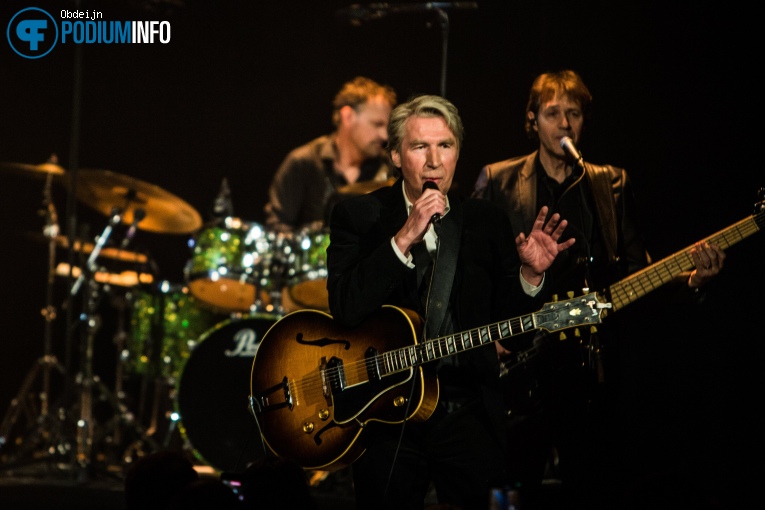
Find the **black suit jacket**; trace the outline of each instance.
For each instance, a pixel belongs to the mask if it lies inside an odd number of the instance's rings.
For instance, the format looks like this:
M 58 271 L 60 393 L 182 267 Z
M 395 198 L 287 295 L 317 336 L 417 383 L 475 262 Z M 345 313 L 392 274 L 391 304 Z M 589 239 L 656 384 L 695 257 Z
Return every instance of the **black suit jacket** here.
M 391 244 L 391 239 L 408 218 L 400 178 L 394 185 L 338 203 L 333 210 L 330 223 L 330 243 L 327 250 L 328 264 L 328 287 L 330 309 L 334 319 L 347 326 L 356 326 L 385 303 L 412 309 L 423 315 L 423 311 L 416 287 L 416 269 L 411 269 L 399 260 Z M 450 211 L 442 219 L 439 256 L 435 266 L 434 287 L 444 283 L 443 264 L 438 264 L 447 249 L 456 250 L 456 268 L 451 285 L 451 293 L 446 299 L 452 318 L 451 331 L 439 330 L 441 335 L 467 330 L 527 313 L 541 305 L 542 297 L 532 298 L 523 292 L 519 279 L 519 261 L 508 218 L 501 208 L 485 200 L 465 198 L 449 193 Z M 459 354 L 461 367 L 468 367 L 484 387 L 495 387 L 498 379 L 499 365 L 495 347 L 489 344 Z

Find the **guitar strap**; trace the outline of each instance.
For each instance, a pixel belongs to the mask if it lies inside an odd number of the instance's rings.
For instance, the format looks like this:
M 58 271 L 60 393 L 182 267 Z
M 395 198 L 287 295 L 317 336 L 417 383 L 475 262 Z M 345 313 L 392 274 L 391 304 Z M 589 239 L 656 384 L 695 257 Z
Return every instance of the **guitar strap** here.
M 460 199 L 450 196 L 450 212 L 443 217 L 439 239 L 438 257 L 435 264 L 428 306 L 426 310 L 427 324 L 426 331 L 430 337 L 442 336 L 452 332 L 442 330 L 451 328 L 451 320 L 445 321 L 446 316 L 450 309 L 450 296 L 456 272 L 456 268 L 460 245 L 463 219 Z

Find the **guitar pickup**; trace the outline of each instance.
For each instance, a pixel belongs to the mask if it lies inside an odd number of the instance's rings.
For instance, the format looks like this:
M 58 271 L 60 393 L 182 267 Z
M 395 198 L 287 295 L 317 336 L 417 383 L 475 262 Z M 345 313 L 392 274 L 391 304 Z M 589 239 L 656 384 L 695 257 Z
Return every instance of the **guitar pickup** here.
M 368 380 L 371 382 L 379 382 L 382 377 L 382 368 L 380 364 L 381 357 L 378 354 L 377 348 L 369 347 L 365 353 L 365 359 L 366 363 Z
M 267 389 L 259 395 L 251 395 L 249 400 L 250 402 L 250 409 L 253 414 L 259 414 L 267 411 L 271 411 L 288 407 L 292 410 L 293 402 L 286 375 L 281 382 Z M 278 403 L 270 403 L 269 397 L 281 390 L 283 393 L 283 401 Z
M 347 386 L 342 359 L 333 356 L 327 363 L 322 363 L 320 371 L 321 372 L 322 386 L 324 397 L 329 398 L 342 392 Z

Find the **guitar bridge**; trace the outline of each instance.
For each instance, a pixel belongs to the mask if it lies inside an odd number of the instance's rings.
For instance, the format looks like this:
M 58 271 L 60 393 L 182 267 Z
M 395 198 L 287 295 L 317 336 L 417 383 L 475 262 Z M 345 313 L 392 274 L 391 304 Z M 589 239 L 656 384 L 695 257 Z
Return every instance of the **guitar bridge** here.
M 293 408 L 293 402 L 286 375 L 281 382 L 267 389 L 260 394 L 250 396 L 250 401 L 251 413 L 258 414 L 268 411 L 278 410 L 286 407 Z M 277 403 L 270 403 L 269 396 L 280 391 L 282 389 L 284 401 Z

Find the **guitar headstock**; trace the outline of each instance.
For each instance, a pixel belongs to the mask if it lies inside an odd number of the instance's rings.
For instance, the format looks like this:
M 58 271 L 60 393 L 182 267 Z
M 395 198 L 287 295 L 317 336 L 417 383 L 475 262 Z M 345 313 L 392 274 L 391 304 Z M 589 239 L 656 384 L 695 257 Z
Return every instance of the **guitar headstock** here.
M 594 291 L 585 295 L 561 301 L 546 303 L 540 311 L 535 314 L 536 327 L 552 332 L 578 326 L 598 324 L 602 323 L 602 315 L 606 309 L 612 308 L 612 304 L 603 302 Z

